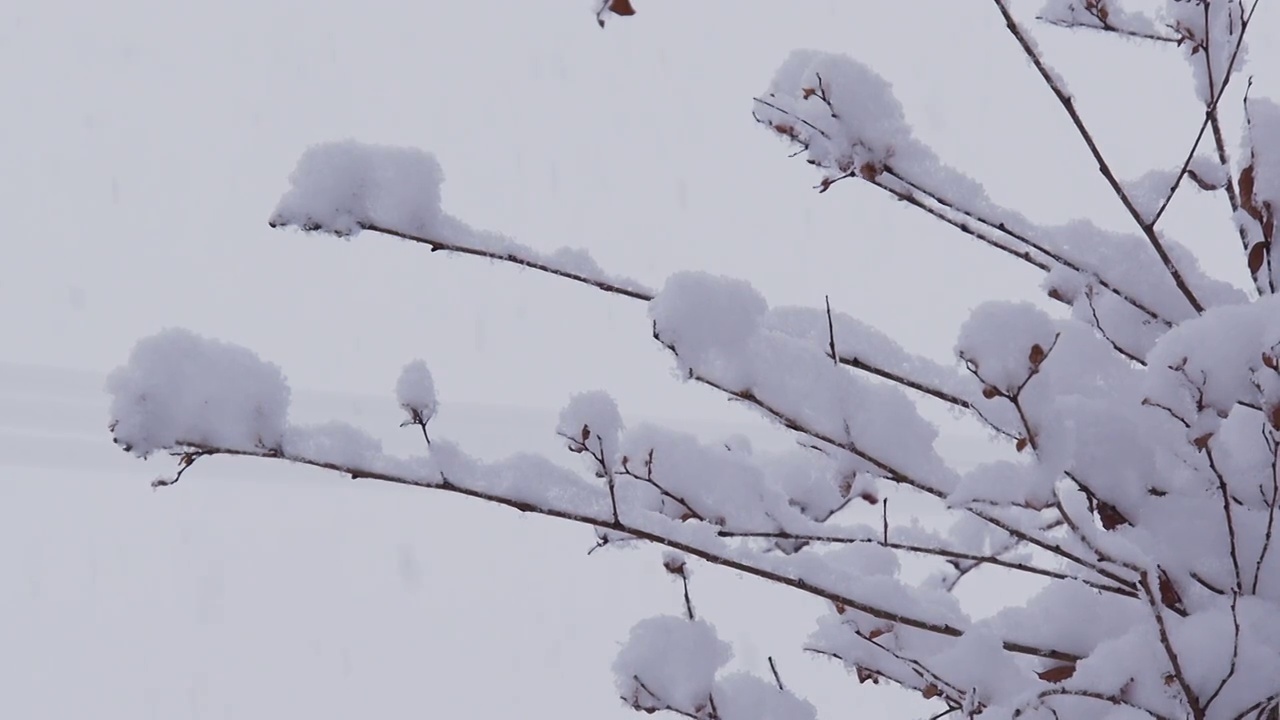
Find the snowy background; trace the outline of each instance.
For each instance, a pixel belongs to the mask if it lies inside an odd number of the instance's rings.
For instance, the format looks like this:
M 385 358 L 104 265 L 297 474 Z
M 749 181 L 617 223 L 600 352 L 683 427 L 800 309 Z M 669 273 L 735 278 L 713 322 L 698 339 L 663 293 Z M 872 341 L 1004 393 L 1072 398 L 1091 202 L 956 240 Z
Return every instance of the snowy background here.
M 1048 223 L 1084 215 L 1111 227 L 1126 222 L 1053 100 L 986 3 L 806 2 L 802 13 L 783 3 L 641 3 L 638 16 L 599 31 L 583 3 L 376 3 L 318 6 L 279 0 L 186 7 L 156 2 L 30 4 L 0 20 L 0 98 L 1 191 L 6 219 L 0 282 L 0 568 L 0 717 L 29 717 L 459 717 L 631 717 L 616 700 L 608 664 L 635 619 L 679 608 L 679 592 L 649 551 L 587 555 L 591 532 L 458 499 L 230 459 L 201 463 L 178 487 L 152 492 L 148 481 L 173 467 L 135 461 L 109 444 L 102 381 L 138 338 L 173 324 L 254 348 L 290 375 L 298 420 L 347 419 L 387 439 L 389 449 L 412 447 L 391 394 L 400 366 L 415 356 L 429 360 L 444 405 L 436 430 L 486 458 L 530 448 L 570 463 L 553 436 L 556 412 L 574 390 L 607 388 L 628 418 L 659 419 L 714 435 L 742 431 L 765 443 L 786 438 L 704 390 L 671 380 L 671 359 L 651 340 L 643 306 L 514 268 L 429 255 L 420 248 L 367 234 L 353 243 L 268 229 L 266 222 L 300 153 L 312 143 L 343 138 L 429 148 L 444 165 L 446 211 L 539 248 L 588 247 L 604 267 L 656 285 L 674 269 L 705 269 L 753 280 L 773 304 L 832 304 L 888 330 L 908 348 L 947 361 L 957 328 L 974 304 L 989 297 L 1040 298 L 1034 275 L 861 185 L 813 193 L 816 176 L 750 119 L 750 101 L 793 47 L 848 51 L 893 81 L 919 136 L 984 182 L 990 195 Z M 1042 46 L 1067 78 L 1122 176 L 1180 161 L 1200 119 L 1182 61 L 1170 51 L 1041 29 Z M 841 669 L 795 652 L 816 606 L 724 572 L 695 570 L 694 601 L 757 671 L 773 653 L 787 682 L 832 708 L 887 708 L 893 696 L 856 693 Z M 1175 204 L 1177 225 L 1211 272 L 1231 266 L 1234 236 L 1211 199 Z M 1252 68 L 1280 68 L 1280 14 L 1263 6 L 1253 29 Z M 944 451 L 967 464 L 989 451 L 950 423 Z M 1280 98 L 1280 75 L 1260 76 L 1252 92 Z M 975 586 L 975 608 L 1009 591 Z

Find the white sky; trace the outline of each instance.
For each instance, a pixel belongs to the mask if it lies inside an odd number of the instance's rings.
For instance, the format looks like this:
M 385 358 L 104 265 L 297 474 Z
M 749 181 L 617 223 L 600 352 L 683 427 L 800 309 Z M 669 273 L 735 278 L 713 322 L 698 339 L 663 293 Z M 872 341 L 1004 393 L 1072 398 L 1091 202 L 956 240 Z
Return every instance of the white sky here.
M 584 246 L 607 268 L 657 285 L 672 270 L 696 268 L 749 278 L 776 304 L 817 304 L 829 293 L 834 306 L 889 330 L 907 346 L 946 360 L 959 324 L 973 305 L 990 297 L 1039 298 L 1038 278 L 869 188 L 848 182 L 819 197 L 812 172 L 750 119 L 750 102 L 791 48 L 812 47 L 849 52 L 893 81 L 915 127 L 949 162 L 978 176 L 993 196 L 1048 222 L 1084 215 L 1120 228 L 1124 219 L 1054 101 L 1002 27 L 994 7 L 983 2 L 637 2 L 639 15 L 597 31 L 587 2 L 369 2 L 356 4 L 266 0 L 197 4 L 52 0 L 11 8 L 0 21 L 0 154 L 5 233 L 0 243 L 0 372 L 23 385 L 39 365 L 90 371 L 88 376 L 53 374 L 34 384 L 66 402 L 69 415 L 35 419 L 10 405 L 0 468 L 23 468 L 24 490 L 0 503 L 16 510 L 4 538 L 17 549 L 52 542 L 67 578 L 87 582 L 75 550 L 99 542 L 127 555 L 150 538 L 121 535 L 103 511 L 174 541 L 167 513 L 194 523 L 199 563 L 217 563 L 218 584 L 246 592 L 275 570 L 264 554 L 308 549 L 310 581 L 333 584 L 360 559 L 325 560 L 351 542 L 387 558 L 406 542 L 421 561 L 484 568 L 487 580 L 468 592 L 465 572 L 449 587 L 459 606 L 445 623 L 466 642 L 469 622 L 493 632 L 584 616 L 582 591 L 600 590 L 578 566 L 547 562 L 544 572 L 565 574 L 528 593 L 530 558 L 579 551 L 590 538 L 482 510 L 441 512 L 438 497 L 367 500 L 377 491 L 342 489 L 336 501 L 304 502 L 312 489 L 257 481 L 143 492 L 155 469 L 115 459 L 108 491 L 79 474 L 107 460 L 100 402 L 73 403 L 64 381 L 100 375 L 121 362 L 136 338 L 171 324 L 254 347 L 305 389 L 388 396 L 401 364 L 416 356 L 430 362 L 445 406 L 518 406 L 554 411 L 573 390 L 605 387 L 629 415 L 732 420 L 740 416 L 708 393 L 670 380 L 670 361 L 651 341 L 642 306 L 524 271 L 442 256 L 371 234 L 352 243 L 267 229 L 268 216 L 299 153 L 311 143 L 340 138 L 423 147 L 441 157 L 447 211 L 540 248 Z M 1070 82 L 1122 176 L 1179 162 L 1199 120 L 1181 59 L 1165 50 L 1042 29 L 1042 45 Z M 416 682 L 404 656 L 384 657 L 374 642 L 353 681 L 320 660 L 312 717 L 350 717 L 335 698 L 360 699 Z M 94 613 L 126 592 L 200 598 L 202 571 L 163 572 L 185 556 L 171 547 L 98 594 L 63 588 L 66 612 Z M 1194 201 L 1186 191 L 1172 218 L 1211 269 L 1232 268 L 1237 241 L 1221 220 L 1221 198 Z M 361 638 L 359 615 L 395 615 L 423 596 L 370 590 L 330 605 L 293 639 L 332 623 Z M 424 687 L 461 688 L 510 676 L 505 660 L 480 650 L 463 662 L 455 650 L 435 656 Z M 514 430 L 511 420 L 544 417 L 502 410 L 497 421 L 474 412 L 454 416 L 457 431 L 493 448 L 542 442 L 551 425 Z M 545 718 L 611 711 L 609 686 L 583 688 L 595 702 L 551 707 L 550 669 L 502 706 Z M 1280 95 L 1280 16 L 1264 3 L 1253 32 L 1254 93 Z M 288 693 L 213 684 L 191 715 L 262 717 L 252 698 L 269 697 L 289 716 Z M 565 657 L 605 658 L 635 616 L 603 608 L 591 615 L 590 637 L 566 639 Z M 262 513 L 283 512 L 312 535 L 270 535 L 261 549 L 189 504 L 199 502 L 233 514 L 236 523 L 271 523 Z M 61 616 L 51 613 L 28 640 L 62 652 L 80 648 L 108 665 L 121 638 L 42 638 Z M 69 425 L 84 463 L 40 462 L 29 454 L 35 434 L 57 437 Z M 542 608 L 537 615 L 486 615 L 491 584 Z M 442 535 L 400 536 L 382 530 L 421 511 L 452 525 Z M 192 657 L 162 674 L 177 684 L 203 668 L 230 672 L 239 659 Z M 657 613 L 670 587 L 637 581 L 628 608 Z M 261 602 L 287 607 L 299 583 L 273 583 Z M 384 717 L 407 716 L 421 696 L 393 694 Z M 254 603 L 226 623 L 252 641 Z M 176 604 L 168 618 L 182 632 L 195 632 L 188 606 Z M 95 665 L 59 677 L 67 691 L 90 681 Z M 87 513 L 40 519 L 70 497 Z M 470 521 L 490 523 L 495 531 L 461 545 Z M 149 705 L 142 699 L 103 703 L 123 716 Z M 625 583 L 629 571 L 613 569 L 599 577 Z M 620 561 L 615 558 L 593 558 L 590 573 Z M 160 633 L 143 613 L 127 621 Z M 1227 128 L 1238 126 L 1238 102 L 1232 102 Z M 317 403 L 340 414 L 352 405 Z M 451 706 L 457 718 L 483 714 Z M 401 654 L 414 642 L 388 641 Z

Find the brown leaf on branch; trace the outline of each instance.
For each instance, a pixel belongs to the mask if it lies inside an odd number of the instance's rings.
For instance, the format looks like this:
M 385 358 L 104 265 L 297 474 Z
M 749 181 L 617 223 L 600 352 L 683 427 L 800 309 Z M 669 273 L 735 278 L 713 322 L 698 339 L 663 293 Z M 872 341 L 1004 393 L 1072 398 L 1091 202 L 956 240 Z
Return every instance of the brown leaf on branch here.
M 618 16 L 634 16 L 636 11 L 629 0 L 606 0 L 597 14 L 597 21 L 600 27 L 605 27 L 605 13 L 611 13 Z
M 675 556 L 664 558 L 663 563 L 664 569 L 670 574 L 681 577 L 685 576 L 686 566 L 685 560 L 681 557 Z
M 1241 205 L 1245 211 L 1256 219 L 1258 218 L 1258 213 L 1253 199 L 1254 191 L 1254 169 L 1252 164 L 1243 168 L 1238 179 L 1239 192 Z
M 1185 614 L 1186 610 L 1181 597 L 1167 573 L 1162 569 L 1159 576 L 1159 590 L 1161 603 L 1167 608 L 1181 614 Z
M 1055 666 L 1036 673 L 1038 677 L 1046 682 L 1057 683 L 1062 682 L 1072 677 L 1076 671 L 1076 665 L 1073 663 Z
M 874 640 L 892 631 L 892 627 L 877 627 L 868 632 L 867 635 L 869 639 Z
M 1099 500 L 1096 504 L 1096 510 L 1100 521 L 1104 529 L 1108 530 L 1112 530 L 1120 526 L 1130 524 L 1127 518 L 1113 505 L 1104 501 Z
M 1033 368 L 1038 368 L 1046 357 L 1046 352 L 1042 346 L 1034 343 L 1029 352 L 1028 360 Z
M 931 699 L 941 694 L 941 692 L 937 685 L 930 683 L 924 687 L 922 694 L 925 699 Z
M 1251 274 L 1256 276 L 1262 269 L 1265 263 L 1267 251 L 1267 242 L 1258 242 L 1251 247 L 1248 254 L 1248 267 Z

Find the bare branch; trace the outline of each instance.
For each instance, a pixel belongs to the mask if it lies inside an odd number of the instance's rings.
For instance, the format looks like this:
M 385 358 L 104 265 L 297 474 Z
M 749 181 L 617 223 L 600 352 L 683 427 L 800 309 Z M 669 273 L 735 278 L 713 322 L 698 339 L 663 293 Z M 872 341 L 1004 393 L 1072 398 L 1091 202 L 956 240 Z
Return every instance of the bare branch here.
M 1102 701 L 1118 707 L 1125 707 L 1143 712 L 1158 720 L 1175 720 L 1175 719 L 1139 705 L 1116 695 L 1081 689 L 1072 689 L 1061 687 L 1053 687 L 1038 693 L 1035 700 L 1040 701 L 1055 697 L 1078 697 Z M 1013 718 L 1020 718 L 1030 706 L 1024 706 L 1013 713 Z
M 435 490 L 479 499 L 526 513 L 561 519 L 630 536 L 678 551 L 716 565 L 785 586 L 885 621 L 947 637 L 961 637 L 965 631 L 948 624 L 932 622 L 876 606 L 819 586 L 806 580 L 754 565 L 739 559 L 721 556 L 696 544 L 664 536 L 654 531 L 605 516 L 601 517 L 552 507 L 459 484 L 442 474 L 438 483 L 429 483 L 390 473 L 314 459 L 273 449 L 238 449 L 179 440 L 174 446 L 184 451 L 209 456 L 218 455 L 263 458 L 338 472 L 356 479 L 367 479 L 408 487 Z M 1082 658 L 1072 653 L 1014 641 L 1004 641 L 1003 646 L 1008 652 L 1064 662 L 1074 662 Z
M 445 252 L 485 258 L 528 268 L 575 281 L 609 293 L 645 301 L 652 300 L 654 295 L 652 291 L 626 287 L 584 275 L 553 267 L 543 263 L 511 253 L 490 251 L 468 246 L 419 236 L 374 224 L 362 224 L 362 229 L 426 245 L 434 252 Z
M 1204 719 L 1204 711 L 1197 696 L 1191 688 L 1188 680 L 1182 669 L 1178 654 L 1173 646 L 1164 618 L 1161 603 L 1151 582 L 1149 572 L 1144 570 L 1140 574 L 1140 585 L 1156 624 L 1161 645 L 1170 663 L 1172 680 L 1179 686 L 1192 718 L 1199 720 Z
M 1231 613 L 1233 628 L 1233 645 L 1228 670 L 1203 705 L 1206 710 L 1212 705 L 1226 685 L 1234 675 L 1237 669 L 1241 632 L 1238 610 L 1239 592 L 1232 594 Z
M 1204 307 L 1187 284 L 1151 224 L 1144 218 L 1102 154 L 1091 132 L 1081 117 L 1072 98 L 1062 86 L 1056 75 L 1048 67 L 1030 38 L 1014 18 L 1008 7 L 1007 0 L 993 0 L 1004 19 L 1007 27 L 1066 112 L 1098 165 L 1098 169 L 1135 222 L 1141 229 L 1180 292 L 1197 314 L 1203 314 Z
M 1131 38 L 1180 45 L 1185 41 L 1178 37 L 1138 31 L 1119 27 L 1111 24 L 1096 24 L 1037 16 L 1036 19 L 1050 25 L 1072 30 L 1088 30 L 1124 36 Z
M 1226 479 L 1218 465 L 1212 447 L 1212 436 L 1204 441 L 1204 451 L 1210 468 L 1218 482 L 1218 487 L 1222 500 L 1225 522 L 1228 534 L 1229 551 L 1235 578 L 1234 587 L 1234 594 L 1239 594 L 1242 589 L 1243 582 L 1238 552 L 1238 542 L 1231 504 L 1231 496 Z
M 863 460 L 879 470 L 885 478 L 901 485 L 921 491 L 936 498 L 945 499 L 946 494 L 922 481 L 898 470 L 883 460 L 868 453 L 851 441 L 842 441 L 806 426 L 801 422 L 766 403 L 749 390 L 733 390 L 709 378 L 693 373 L 691 379 L 754 406 L 784 427 L 834 447 L 842 449 Z M 967 507 L 966 511 L 984 520 L 1007 533 L 1070 561 L 1083 566 L 1124 587 L 1134 587 L 1132 582 L 1103 567 L 1091 562 L 1052 542 L 1036 537 L 989 513 L 974 507 Z M 655 333 L 655 338 L 673 353 L 678 355 L 676 348 L 664 342 Z
M 1136 599 L 1138 593 L 1131 589 L 1096 582 L 1066 573 L 1025 563 L 1007 560 L 996 554 L 982 555 L 962 552 L 945 548 L 898 542 L 891 542 L 881 538 L 851 537 L 829 534 L 796 533 L 783 531 L 771 532 L 738 532 L 726 529 L 718 533 L 723 538 L 754 538 L 828 544 L 875 544 L 892 550 L 972 563 L 976 565 L 991 565 L 1052 579 L 1079 582 L 1100 591 Z
M 433 252 L 440 251 L 485 258 L 509 263 L 571 280 L 611 294 L 647 302 L 654 298 L 654 293 L 621 286 L 583 275 L 551 267 L 537 261 L 510 253 L 496 253 L 419 236 L 393 229 L 368 224 L 364 229 L 428 246 Z M 857 357 L 839 356 L 838 363 L 876 376 L 959 407 L 973 409 L 969 402 L 927 383 L 912 379 Z
M 1123 300 L 1149 318 L 1170 327 L 1173 323 L 1128 293 L 1098 275 L 1095 271 L 1086 269 L 1076 262 L 1036 241 L 1024 233 L 1010 228 L 1007 223 L 983 217 L 973 211 L 962 208 L 955 202 L 898 173 L 890 166 L 886 165 L 886 174 L 898 180 L 912 189 L 927 196 L 947 209 L 974 220 L 1001 233 L 1063 266 L 1080 274 L 1093 277 L 1097 284 Z M 1047 266 L 1041 269 L 1047 272 L 1052 269 Z

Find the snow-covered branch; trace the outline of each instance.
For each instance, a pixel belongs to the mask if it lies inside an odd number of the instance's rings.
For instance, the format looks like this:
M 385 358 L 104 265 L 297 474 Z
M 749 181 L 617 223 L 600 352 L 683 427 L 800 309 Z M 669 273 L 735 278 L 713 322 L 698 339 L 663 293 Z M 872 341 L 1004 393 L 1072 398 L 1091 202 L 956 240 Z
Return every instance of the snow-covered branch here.
M 298 464 L 351 477 L 459 495 L 593 528 L 600 547 L 643 542 L 668 549 L 663 565 L 683 586 L 682 612 L 637 624 L 614 666 L 619 697 L 631 708 L 704 720 L 813 720 L 817 710 L 786 686 L 771 661 L 772 678 L 726 671 L 734 651 L 694 601 L 690 561 L 715 565 L 822 600 L 827 610 L 803 648 L 845 664 L 861 682 L 890 682 L 942 704 L 938 717 L 1275 719 L 1280 705 L 1280 552 L 1274 551 L 1280 485 L 1280 265 L 1271 261 L 1280 197 L 1280 104 L 1246 96 L 1241 156 L 1234 167 L 1219 106 L 1245 59 L 1245 35 L 1257 4 L 1236 0 L 1168 0 L 1163 13 L 1132 10 L 1117 0 L 1051 0 L 1040 15 L 1052 25 L 1150 41 L 1185 54 L 1205 116 L 1182 165 L 1123 183 L 1109 164 L 1066 87 L 1005 0 L 994 0 L 996 15 L 1054 95 L 1138 231 L 1115 233 L 1083 220 L 1052 228 L 1003 206 L 915 137 L 889 82 L 861 62 L 825 52 L 796 51 L 753 104 L 755 119 L 794 146 L 821 172 L 820 192 L 846 180 L 861 182 L 1039 271 L 1056 315 L 1033 303 L 987 302 L 973 309 L 956 339 L 954 364 L 918 357 L 878 330 L 834 308 L 773 307 L 749 282 L 702 272 L 676 273 L 656 288 L 605 271 L 580 249 L 546 253 L 470 226 L 442 211 L 440 167 L 427 152 L 343 142 L 317 146 L 303 155 L 270 224 L 345 237 L 371 231 L 448 252 L 533 269 L 648 305 L 651 336 L 668 351 L 681 376 L 766 419 L 797 442 L 786 452 L 758 453 L 739 437 L 717 443 L 652 425 L 629 426 L 607 392 L 591 391 L 570 397 L 554 429 L 578 470 L 533 455 L 480 463 L 435 431 L 436 381 L 423 361 L 409 361 L 394 387 L 406 428 L 422 437 L 422 456 L 389 456 L 376 438 L 347 424 L 291 425 L 283 371 L 247 350 L 174 329 L 143 340 L 109 382 L 113 440 L 135 455 L 169 454 L 178 466 L 154 486 L 184 486 L 195 469 L 222 455 Z M 1163 229 L 1185 181 L 1226 196 L 1253 288 L 1239 288 L 1203 272 L 1197 256 Z M 962 412 L 1007 446 L 1007 457 L 961 471 L 934 447 L 939 432 L 916 405 L 937 402 Z M 1012 575 L 1039 582 L 1037 590 L 992 614 L 972 618 L 955 594 L 957 586 Z M 594 2 L 598 19 L 635 13 L 629 2 Z M 929 572 L 909 582 L 902 562 Z

